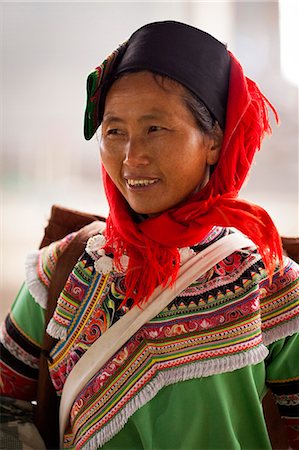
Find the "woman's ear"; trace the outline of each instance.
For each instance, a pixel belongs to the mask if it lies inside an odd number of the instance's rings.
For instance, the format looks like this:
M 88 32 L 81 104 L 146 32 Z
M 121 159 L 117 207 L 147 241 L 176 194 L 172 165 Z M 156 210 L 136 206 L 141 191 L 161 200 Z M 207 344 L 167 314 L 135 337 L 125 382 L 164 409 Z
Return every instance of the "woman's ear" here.
M 212 141 L 208 149 L 207 154 L 207 164 L 209 165 L 213 165 L 217 163 L 219 158 L 222 145 L 222 142 L 218 142 Z

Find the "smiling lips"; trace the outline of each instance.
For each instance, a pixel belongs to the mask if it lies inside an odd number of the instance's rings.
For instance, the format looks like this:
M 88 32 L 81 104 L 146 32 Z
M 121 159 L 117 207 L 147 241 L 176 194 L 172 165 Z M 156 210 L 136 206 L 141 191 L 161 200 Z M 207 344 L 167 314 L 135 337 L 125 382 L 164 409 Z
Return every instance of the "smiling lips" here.
M 154 184 L 158 182 L 159 181 L 156 177 L 156 179 L 135 179 L 127 178 L 126 181 L 127 185 L 131 188 L 141 188 L 149 186 Z

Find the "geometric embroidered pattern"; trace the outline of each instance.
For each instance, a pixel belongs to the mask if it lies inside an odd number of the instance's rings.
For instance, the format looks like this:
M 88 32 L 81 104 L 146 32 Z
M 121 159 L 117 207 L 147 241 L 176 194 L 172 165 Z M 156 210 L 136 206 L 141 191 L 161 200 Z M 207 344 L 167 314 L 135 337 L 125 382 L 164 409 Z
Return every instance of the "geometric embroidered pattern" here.
M 158 315 L 140 328 L 98 372 L 79 394 L 73 405 L 64 444 L 66 448 L 96 448 L 102 445 L 119 431 L 134 412 L 153 397 L 163 386 L 196 377 L 203 377 L 230 371 L 263 361 L 268 353 L 266 345 L 285 336 L 293 334 L 298 326 L 298 274 L 291 263 L 287 261 L 283 276 L 276 269 L 271 286 L 259 254 L 253 250 L 236 252 L 216 265 L 207 273 L 190 286 Z M 94 272 L 86 253 L 80 261 L 80 278 L 77 269 L 73 272 L 79 284 L 83 279 L 87 281 L 83 296 L 77 304 L 77 309 L 69 324 L 66 340 L 58 343 L 51 353 L 53 360 L 50 366 L 51 377 L 57 392 L 61 393 L 65 381 L 72 368 L 93 342 L 130 309 L 130 302 L 120 308 L 125 295 L 123 274 L 111 272 L 107 276 Z

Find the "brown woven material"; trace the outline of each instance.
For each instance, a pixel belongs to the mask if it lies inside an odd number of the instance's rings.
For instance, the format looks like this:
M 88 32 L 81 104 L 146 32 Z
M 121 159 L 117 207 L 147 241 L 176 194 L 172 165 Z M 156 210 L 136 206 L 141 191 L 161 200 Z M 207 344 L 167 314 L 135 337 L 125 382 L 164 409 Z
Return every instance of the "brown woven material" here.
M 74 231 L 78 231 L 86 225 L 90 224 L 92 222 L 97 220 L 105 222 L 105 218 L 101 216 L 85 213 L 70 209 L 65 208 L 57 205 L 53 205 L 47 227 L 46 227 L 43 239 L 41 243 L 40 248 L 49 245 L 50 243 L 63 238 L 68 234 Z
M 299 263 L 299 237 L 282 237 L 282 243 L 285 254 L 298 263 Z

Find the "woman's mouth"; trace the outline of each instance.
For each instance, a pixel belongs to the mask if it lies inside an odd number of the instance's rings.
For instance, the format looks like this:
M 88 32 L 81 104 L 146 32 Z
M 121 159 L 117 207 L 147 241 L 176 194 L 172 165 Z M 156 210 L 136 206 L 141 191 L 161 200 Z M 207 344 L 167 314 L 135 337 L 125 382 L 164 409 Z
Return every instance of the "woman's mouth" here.
M 128 187 L 132 189 L 139 188 L 144 188 L 152 185 L 157 183 L 159 180 L 158 178 L 152 179 L 141 179 L 143 178 L 138 179 L 134 178 L 135 179 L 130 178 L 126 178 L 126 183 Z

